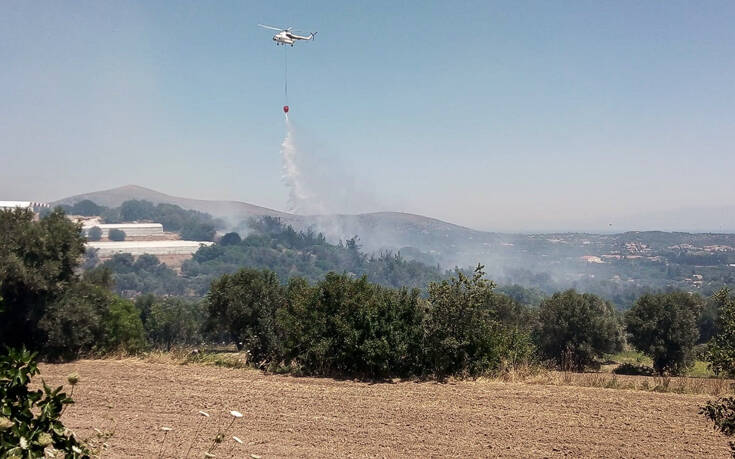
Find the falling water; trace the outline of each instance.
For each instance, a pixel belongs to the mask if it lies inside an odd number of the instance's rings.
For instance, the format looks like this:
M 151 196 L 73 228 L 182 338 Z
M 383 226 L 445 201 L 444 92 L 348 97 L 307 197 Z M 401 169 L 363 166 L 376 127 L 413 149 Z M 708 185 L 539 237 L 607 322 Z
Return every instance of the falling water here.
M 309 187 L 307 182 L 307 178 L 303 175 L 299 162 L 303 158 L 299 158 L 299 151 L 295 142 L 294 135 L 294 129 L 286 113 L 285 117 L 287 133 L 281 145 L 281 153 L 283 160 L 283 174 L 282 179 L 289 189 L 289 210 L 294 213 L 301 214 L 319 214 L 324 213 L 324 207 L 316 195 Z

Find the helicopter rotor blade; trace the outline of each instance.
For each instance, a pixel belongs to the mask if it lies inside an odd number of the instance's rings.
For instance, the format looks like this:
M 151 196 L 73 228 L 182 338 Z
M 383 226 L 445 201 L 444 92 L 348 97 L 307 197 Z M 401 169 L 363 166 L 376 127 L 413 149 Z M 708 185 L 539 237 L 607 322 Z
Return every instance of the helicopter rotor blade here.
M 260 24 L 257 25 L 263 28 L 277 31 L 281 31 L 288 30 L 288 29 L 279 28 Z

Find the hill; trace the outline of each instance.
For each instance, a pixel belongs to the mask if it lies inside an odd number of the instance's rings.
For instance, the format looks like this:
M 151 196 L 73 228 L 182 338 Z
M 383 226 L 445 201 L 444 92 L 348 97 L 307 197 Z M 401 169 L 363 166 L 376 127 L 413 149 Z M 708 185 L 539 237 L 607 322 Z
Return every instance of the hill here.
M 107 207 L 117 207 L 127 200 L 145 200 L 157 204 L 161 203 L 174 204 L 183 208 L 207 213 L 228 223 L 233 230 L 247 232 L 249 218 L 266 216 L 277 217 L 299 230 L 314 229 L 325 234 L 328 240 L 336 242 L 358 236 L 363 250 L 371 253 L 383 250 L 393 250 L 413 248 L 430 255 L 430 260 L 423 261 L 451 266 L 462 260 L 454 257 L 463 241 L 486 241 L 494 239 L 492 233 L 482 232 L 423 216 L 396 212 L 382 212 L 353 215 L 302 216 L 238 201 L 221 201 L 193 199 L 173 196 L 136 185 L 129 185 L 116 188 L 72 196 L 55 201 L 51 205 L 72 205 L 83 200 L 89 200 Z
M 504 284 L 518 284 L 539 289 L 547 293 L 567 288 L 573 288 L 602 295 L 621 307 L 627 307 L 640 293 L 649 289 L 676 288 L 708 294 L 724 285 L 735 285 L 735 234 L 690 233 L 649 231 L 612 234 L 568 233 L 548 234 L 510 234 L 478 231 L 424 216 L 393 212 L 384 212 L 350 215 L 300 216 L 237 201 L 210 201 L 175 197 L 137 186 L 128 186 L 65 198 L 53 204 L 71 204 L 86 199 L 108 206 L 116 206 L 129 199 L 143 199 L 156 203 L 168 203 L 208 213 L 227 222 L 227 231 L 234 230 L 244 236 L 253 232 L 250 219 L 265 216 L 277 217 L 297 230 L 322 232 L 332 244 L 359 236 L 357 243 L 360 251 L 370 255 L 385 251 L 399 251 L 404 259 L 419 261 L 429 266 L 440 265 L 444 268 L 465 267 L 483 263 L 490 277 Z
M 110 207 L 118 207 L 124 202 L 130 200 L 145 200 L 157 204 L 162 203 L 178 205 L 184 209 L 195 210 L 207 213 L 215 217 L 225 218 L 244 219 L 254 216 L 263 216 L 288 217 L 290 214 L 243 202 L 235 201 L 219 201 L 194 199 L 172 196 L 147 188 L 135 185 L 127 185 L 121 187 L 67 197 L 51 203 L 53 205 L 72 205 L 83 200 L 90 200 L 99 205 Z

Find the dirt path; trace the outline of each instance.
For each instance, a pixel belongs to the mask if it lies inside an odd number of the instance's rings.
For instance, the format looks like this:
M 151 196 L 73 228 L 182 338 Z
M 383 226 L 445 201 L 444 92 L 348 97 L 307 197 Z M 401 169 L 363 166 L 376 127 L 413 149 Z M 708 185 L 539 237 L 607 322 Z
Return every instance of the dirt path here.
M 707 396 L 664 394 L 635 391 L 485 382 L 368 384 L 349 381 L 265 375 L 258 371 L 148 363 L 135 360 L 115 361 L 81 361 L 70 364 L 41 366 L 43 376 L 48 383 L 61 384 L 67 374 L 77 370 L 82 379 L 73 396 L 77 402 L 64 416 L 65 423 L 82 437 L 91 435 L 94 428 L 110 430 L 113 417 L 117 425 L 108 457 L 157 456 L 160 446 L 161 426 L 173 427 L 165 443 L 166 457 L 183 457 L 204 417 L 196 413 L 202 409 L 213 415 L 204 426 L 191 457 L 200 457 L 216 431 L 214 423 L 231 420 L 227 412 L 239 409 L 244 415 L 230 430 L 246 443 L 238 446 L 231 439 L 216 450 L 217 457 L 329 456 L 386 457 L 408 456 L 625 457 L 728 457 L 727 442 L 696 412 Z

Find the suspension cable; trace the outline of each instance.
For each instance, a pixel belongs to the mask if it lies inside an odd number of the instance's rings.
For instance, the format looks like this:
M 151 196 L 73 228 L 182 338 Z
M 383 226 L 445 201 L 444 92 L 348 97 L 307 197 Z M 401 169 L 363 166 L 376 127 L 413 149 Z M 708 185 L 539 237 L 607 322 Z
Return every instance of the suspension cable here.
M 287 106 L 288 104 L 288 68 L 287 49 L 288 49 L 286 45 L 283 46 L 284 50 L 284 60 L 285 64 L 284 69 L 284 88 L 286 103 Z

